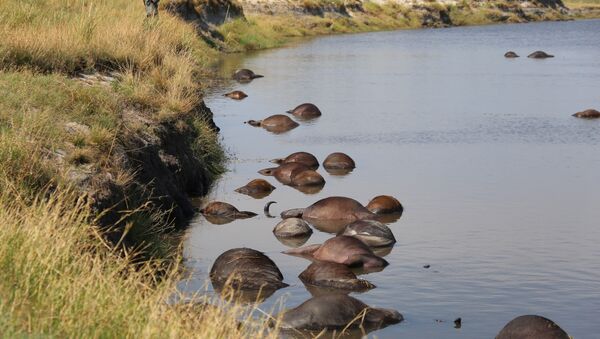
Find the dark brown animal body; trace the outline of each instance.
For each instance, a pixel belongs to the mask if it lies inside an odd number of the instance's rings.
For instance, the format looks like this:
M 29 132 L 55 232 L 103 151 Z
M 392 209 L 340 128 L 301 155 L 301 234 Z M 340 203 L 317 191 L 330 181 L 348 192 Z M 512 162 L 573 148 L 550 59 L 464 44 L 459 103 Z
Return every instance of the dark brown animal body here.
M 554 57 L 554 55 L 550 55 L 543 51 L 536 51 L 528 55 L 528 58 L 542 59 L 546 58 L 550 58 Z
M 360 240 L 349 236 L 337 236 L 327 240 L 321 245 L 311 245 L 286 251 L 283 253 L 305 256 L 309 256 L 317 260 L 337 263 L 346 265 L 352 267 L 377 268 L 384 267 L 388 265 L 387 261 L 375 255 L 369 247 Z
M 222 95 L 225 96 L 235 100 L 241 100 L 247 97 L 248 95 L 241 91 L 237 90 Z
M 287 112 L 299 118 L 306 119 L 311 119 L 316 118 L 322 115 L 322 114 L 318 107 L 315 105 L 311 103 L 305 103 L 298 106 L 292 110 L 288 111 Z
M 326 170 L 331 171 L 349 171 L 355 168 L 355 162 L 351 157 L 346 154 L 340 152 L 336 152 L 327 156 L 323 162 L 323 166 Z
M 210 277 L 212 284 L 222 286 L 223 284 L 230 283 L 232 287 L 239 289 L 247 289 L 251 290 L 268 289 L 272 290 L 282 288 L 289 285 L 284 283 L 282 274 L 273 261 L 261 252 L 247 248 L 235 248 L 222 253 L 215 261 L 210 272 Z
M 236 189 L 235 192 L 251 196 L 255 198 L 260 199 L 265 197 L 269 195 L 269 194 L 276 188 L 264 179 L 255 179 L 246 184 L 246 185 Z
M 313 170 L 309 169 L 297 169 L 291 173 L 291 180 L 290 185 L 295 186 L 324 186 L 325 182 L 324 178 L 317 172 Z
M 385 195 L 381 195 L 374 198 L 367 204 L 366 208 L 373 213 L 378 214 L 388 214 L 397 213 L 401 214 L 403 211 L 403 207 L 401 203 L 395 198 L 391 196 Z
M 261 75 L 255 74 L 254 72 L 248 69 L 240 69 L 235 71 L 232 77 L 233 79 L 238 81 L 241 82 L 248 82 L 253 80 L 254 79 L 264 77 Z
M 573 114 L 574 117 L 588 119 L 593 119 L 600 118 L 600 111 L 598 111 L 594 109 L 589 109 Z
M 257 121 L 253 120 L 246 121 L 250 125 L 256 127 L 261 127 L 271 132 L 276 133 L 281 133 L 286 132 L 299 126 L 299 124 L 287 116 L 279 114 L 276 114 L 262 120 Z
M 520 56 L 516 54 L 516 53 L 512 51 L 509 51 L 504 54 L 505 59 L 506 58 L 517 58 Z
M 292 183 L 292 175 L 295 174 L 302 172 L 300 171 L 310 170 L 308 167 L 300 163 L 286 163 L 274 168 L 269 168 L 261 170 L 257 173 L 268 176 L 274 176 L 277 180 L 283 184 L 288 185 Z
M 319 165 L 317 158 L 313 155 L 307 152 L 296 152 L 291 154 L 284 158 L 276 159 L 271 160 L 271 162 L 281 165 L 281 164 L 292 163 L 300 163 L 305 165 L 311 169 L 314 170 L 318 169 Z
M 351 198 L 334 196 L 322 199 L 308 207 L 303 209 L 295 209 L 282 212 L 282 218 L 297 216 L 300 216 L 305 219 L 332 220 L 344 220 L 349 222 L 362 219 L 376 219 L 377 215 L 373 214 L 365 207 L 357 201 Z
M 232 205 L 224 202 L 215 201 L 207 204 L 204 208 L 200 210 L 200 213 L 206 215 L 223 217 L 235 219 L 241 219 L 253 217 L 257 215 L 256 213 L 248 211 L 240 211 Z
M 275 318 L 281 318 L 281 328 L 288 329 L 314 330 L 319 331 L 325 329 L 340 329 L 362 326 L 369 329 L 380 328 L 401 322 L 403 318 L 399 312 L 393 310 L 377 308 L 373 308 L 352 297 L 342 294 L 334 294 L 315 297 L 308 300 L 295 308 L 283 312 L 283 314 L 275 316 Z M 364 317 L 358 316 L 365 312 Z
M 375 286 L 369 282 L 365 280 L 358 279 L 354 272 L 345 265 L 336 263 L 319 261 L 313 263 L 299 275 L 300 280 L 306 284 L 309 284 L 323 287 L 339 289 L 347 291 L 363 291 L 375 288 Z
M 555 323 L 551 320 L 537 315 L 524 315 L 516 318 L 507 323 L 503 329 L 498 334 L 495 338 L 498 339 L 570 339 L 569 335 Z

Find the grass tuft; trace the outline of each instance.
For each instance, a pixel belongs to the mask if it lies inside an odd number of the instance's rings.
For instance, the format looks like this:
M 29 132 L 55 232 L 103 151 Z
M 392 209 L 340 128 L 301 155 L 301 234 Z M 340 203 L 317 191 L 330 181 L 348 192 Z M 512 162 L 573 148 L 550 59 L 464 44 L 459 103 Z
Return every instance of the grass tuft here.
M 173 265 L 161 280 L 155 280 L 155 267 L 163 265 L 160 261 L 151 261 L 132 266 L 129 256 L 119 255 L 103 242 L 91 219 L 86 201 L 69 190 L 60 189 L 58 193 L 41 194 L 30 201 L 19 200 L 17 190 L 10 189 L 0 192 L 0 241 L 3 245 L 0 249 L 0 324 L 4 337 L 137 337 L 154 338 L 177 337 L 218 338 L 275 337 L 265 326 L 266 321 L 248 315 L 253 309 L 199 297 L 198 303 L 180 303 L 169 306 L 169 301 L 178 299 L 175 292 L 179 277 L 179 268 Z M 201 306 L 207 302 L 219 302 L 221 307 Z M 237 319 L 246 319 L 241 326 Z
M 4 244 L 0 250 L 0 313 L 0 324 L 3 336 L 102 337 L 241 337 L 254 331 L 237 325 L 237 313 L 226 311 L 192 311 L 191 307 L 171 307 L 166 304 L 181 276 L 179 242 L 175 235 L 165 235 L 160 216 L 142 201 L 127 197 L 133 205 L 124 226 L 123 238 L 134 239 L 135 247 L 114 249 L 103 240 L 95 215 L 88 197 L 71 185 L 87 185 L 96 173 L 113 176 L 115 184 L 125 187 L 134 181 L 135 173 L 112 158 L 113 152 L 123 139 L 142 133 L 150 133 L 155 126 L 168 121 L 192 121 L 195 155 L 211 162 L 209 171 L 214 177 L 220 173 L 223 155 L 217 137 L 204 120 L 192 117 L 202 104 L 200 79 L 216 56 L 197 35 L 195 28 L 163 12 L 159 20 L 145 21 L 142 4 L 130 1 L 45 0 L 27 1 L 8 0 L 0 2 L 0 120 L 0 239 Z M 80 73 L 106 76 L 101 80 L 90 81 Z

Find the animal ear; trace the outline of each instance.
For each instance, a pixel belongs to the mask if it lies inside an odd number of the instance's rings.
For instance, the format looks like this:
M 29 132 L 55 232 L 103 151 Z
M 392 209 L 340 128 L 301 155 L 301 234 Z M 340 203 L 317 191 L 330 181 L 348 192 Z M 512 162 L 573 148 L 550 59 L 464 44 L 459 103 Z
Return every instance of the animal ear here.
M 375 268 L 379 267 L 382 268 L 388 266 L 389 264 L 386 260 L 373 254 L 361 254 L 361 261 L 363 265 L 363 267 L 368 268 Z
M 266 176 L 272 176 L 273 174 L 274 168 L 266 168 L 268 169 L 263 169 L 258 171 L 258 173 Z
M 361 254 L 355 254 L 348 256 L 348 258 L 342 263 L 350 267 L 359 267 L 363 266 L 363 255 Z
M 289 249 L 283 252 L 284 254 L 309 255 L 313 254 L 316 251 L 321 247 L 321 244 L 317 244 L 315 245 L 310 245 L 298 248 Z

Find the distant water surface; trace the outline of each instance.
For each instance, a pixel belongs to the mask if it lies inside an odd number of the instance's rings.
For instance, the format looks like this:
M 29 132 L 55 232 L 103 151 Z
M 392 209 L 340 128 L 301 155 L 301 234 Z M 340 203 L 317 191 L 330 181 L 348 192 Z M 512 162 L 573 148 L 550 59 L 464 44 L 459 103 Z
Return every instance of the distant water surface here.
M 233 68 L 246 67 L 266 76 L 245 85 L 234 84 L 206 98 L 232 158 L 228 171 L 214 188 L 207 200 L 229 201 L 241 210 L 260 212 L 266 201 L 276 200 L 271 212 L 308 205 L 324 197 L 336 195 L 350 196 L 366 204 L 373 197 L 382 193 L 398 197 L 406 208 L 401 220 L 389 225 L 398 241 L 386 259 L 391 263 L 384 271 L 363 276 L 378 287 L 355 297 L 372 306 L 394 308 L 404 315 L 405 321 L 370 334 L 382 338 L 493 338 L 506 322 L 521 314 L 541 314 L 554 320 L 574 338 L 598 338 L 600 328 L 600 121 L 574 119 L 570 114 L 589 108 L 600 109 L 600 21 L 578 21 L 388 32 L 324 37 L 290 47 L 224 60 L 224 74 L 230 75 Z M 307 260 L 281 254 L 287 247 L 274 237 L 271 230 L 278 221 L 261 216 L 224 225 L 212 225 L 199 215 L 193 222 L 184 248 L 187 263 L 194 273 L 191 281 L 180 287 L 189 293 L 202 288 L 215 257 L 229 248 L 246 246 L 263 251 L 277 263 L 290 287 L 278 291 L 261 307 L 268 310 L 284 297 L 286 307 L 296 306 L 311 296 L 296 276 L 310 264 Z M 348 176 L 334 177 L 319 169 L 328 183 L 319 194 L 307 195 L 266 178 L 278 188 L 262 201 L 232 191 L 259 176 L 258 170 L 272 165 L 268 160 L 302 150 L 315 154 L 321 161 L 331 152 L 344 151 L 357 161 L 357 169 Z M 305 101 L 319 105 L 324 116 L 284 134 L 274 135 L 242 122 L 281 113 Z M 230 89 L 243 89 L 250 97 L 238 103 L 220 95 Z M 544 60 L 526 59 L 526 55 L 540 49 L 557 57 Z M 332 235 L 317 230 L 306 244 L 321 243 Z M 502 54 L 513 49 L 522 57 L 506 60 Z M 452 321 L 461 316 L 463 327 L 455 330 Z

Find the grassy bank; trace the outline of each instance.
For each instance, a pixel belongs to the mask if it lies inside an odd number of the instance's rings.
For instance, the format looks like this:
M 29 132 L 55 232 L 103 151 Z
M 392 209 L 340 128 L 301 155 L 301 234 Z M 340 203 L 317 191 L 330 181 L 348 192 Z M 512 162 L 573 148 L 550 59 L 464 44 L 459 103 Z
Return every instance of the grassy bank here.
M 567 0 L 566 2 L 565 0 L 565 5 L 570 8 L 592 7 L 600 7 L 600 0 Z
M 443 4 L 432 1 L 413 6 L 404 5 L 392 2 L 378 3 L 368 1 L 357 4 L 332 0 L 307 0 L 292 8 L 289 13 L 274 15 L 262 14 L 258 12 L 247 13 L 245 18 L 240 18 L 226 23 L 217 29 L 224 36 L 226 44 L 232 51 L 241 51 L 256 50 L 281 46 L 296 38 L 330 34 L 365 32 L 400 29 L 414 29 L 428 27 L 462 26 L 552 20 L 564 20 L 570 17 L 557 10 L 549 10 L 542 12 L 525 13 L 517 2 L 504 0 L 480 2 L 463 1 L 456 4 Z M 315 12 L 319 15 L 306 15 Z
M 565 5 L 571 9 L 573 13 L 573 17 L 579 19 L 593 19 L 600 18 L 600 0 L 565 0 Z
M 199 39 L 193 27 L 172 16 L 163 15 L 159 21 L 145 21 L 140 3 L 124 0 L 104 1 L 55 0 L 17 1 L 0 1 L 0 200 L 0 314 L 0 327 L 5 337 L 41 336 L 61 337 L 239 337 L 256 335 L 262 328 L 239 327 L 237 322 L 241 309 L 200 309 L 196 306 L 168 306 L 166 302 L 173 292 L 181 274 L 176 234 L 166 235 L 160 231 L 169 224 L 143 202 L 127 196 L 128 208 L 117 246 L 107 241 L 90 198 L 98 178 L 109 178 L 112 186 L 125 189 L 135 178 L 135 166 L 125 166 L 116 155 L 130 139 L 156 135 L 155 126 L 170 124 L 182 130 L 192 130 L 195 139 L 190 146 L 212 176 L 219 174 L 223 155 L 217 137 L 206 121 L 193 112 L 202 102 L 200 80 L 217 54 Z M 80 73 L 105 75 L 92 81 L 81 78 Z M 132 246 L 125 253 L 120 246 L 126 239 Z
M 198 305 L 186 304 L 175 307 L 168 305 L 178 279 L 177 267 L 173 267 L 159 282 L 154 279 L 156 262 L 148 262 L 134 269 L 128 258 L 111 251 L 98 234 L 96 229 L 90 221 L 89 209 L 81 198 L 67 190 L 52 194 L 48 197 L 23 200 L 15 196 L 19 190 L 10 189 L 0 192 L 0 241 L 4 244 L 0 248 L 0 326 L 3 338 L 34 337 L 137 338 L 194 337 L 208 338 L 259 337 L 268 336 L 261 324 L 250 321 L 239 327 L 237 319 L 248 315 L 242 308 L 231 305 L 225 308 L 203 308 Z

